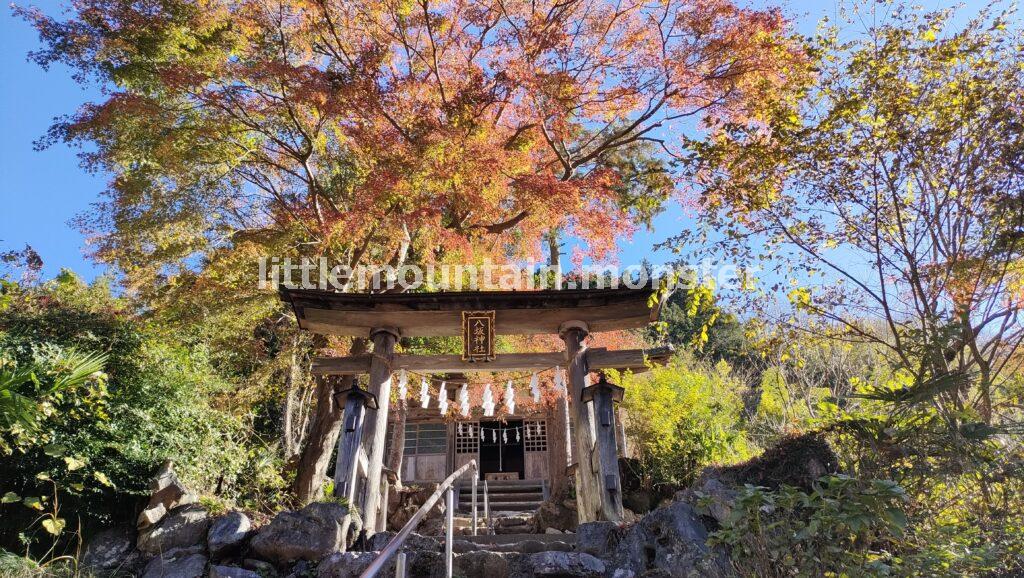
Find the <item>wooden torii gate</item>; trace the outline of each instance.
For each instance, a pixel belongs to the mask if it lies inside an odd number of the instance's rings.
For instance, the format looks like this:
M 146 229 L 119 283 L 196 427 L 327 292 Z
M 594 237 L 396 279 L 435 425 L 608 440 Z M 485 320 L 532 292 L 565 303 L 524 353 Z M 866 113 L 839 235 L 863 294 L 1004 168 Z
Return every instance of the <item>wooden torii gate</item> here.
M 664 362 L 671 353 L 671 349 L 610 351 L 603 348 L 586 349 L 584 341 L 588 333 L 641 328 L 658 319 L 659 307 L 651 305 L 654 288 L 637 289 L 600 289 L 373 294 L 358 294 L 282 288 L 282 299 L 293 307 L 300 328 L 323 334 L 370 338 L 374 346 L 371 354 L 314 359 L 313 372 L 319 376 L 369 374 L 368 389 L 348 389 L 338 447 L 335 493 L 359 505 L 367 535 L 383 530 L 381 482 L 393 372 L 403 369 L 427 373 L 452 373 L 536 370 L 565 365 L 567 372 L 570 414 L 575 433 L 572 453 L 576 458 L 575 476 L 579 521 L 621 521 L 623 514 L 612 399 L 616 393 L 603 382 L 590 387 L 588 373 L 603 369 L 645 370 L 649 361 Z M 399 355 L 393 351 L 399 337 L 463 336 L 465 311 L 493 317 L 493 335 L 559 334 L 565 345 L 565 351 L 484 355 L 484 360 L 472 361 L 458 355 Z

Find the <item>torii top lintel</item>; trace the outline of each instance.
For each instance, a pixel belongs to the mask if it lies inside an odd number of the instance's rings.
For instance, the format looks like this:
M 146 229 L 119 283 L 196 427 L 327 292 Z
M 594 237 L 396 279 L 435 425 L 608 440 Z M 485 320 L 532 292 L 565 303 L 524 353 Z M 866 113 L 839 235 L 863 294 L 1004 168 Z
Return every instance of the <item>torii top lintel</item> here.
M 655 289 L 649 286 L 644 288 L 586 289 L 369 294 L 281 288 L 281 299 L 292 306 L 300 327 L 315 333 L 366 337 L 372 328 L 397 327 L 403 336 L 416 337 L 458 336 L 462 334 L 462 311 L 495 310 L 495 333 L 506 335 L 556 334 L 565 321 L 582 321 L 594 332 L 641 328 L 658 319 L 659 307 L 649 305 Z

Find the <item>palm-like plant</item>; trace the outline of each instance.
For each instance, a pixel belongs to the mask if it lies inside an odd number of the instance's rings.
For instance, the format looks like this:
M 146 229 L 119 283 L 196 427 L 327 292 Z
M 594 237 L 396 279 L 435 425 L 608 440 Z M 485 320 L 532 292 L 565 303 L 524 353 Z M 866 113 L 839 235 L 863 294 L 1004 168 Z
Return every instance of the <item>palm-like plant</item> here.
M 0 428 L 7 431 L 17 428 L 30 431 L 37 428 L 42 411 L 42 402 L 55 394 L 81 385 L 102 370 L 107 360 L 106 354 L 100 353 L 84 354 L 76 352 L 71 352 L 63 355 L 56 365 L 60 369 L 51 377 L 40 378 L 44 373 L 40 365 L 35 363 L 20 367 L 16 365 L 0 367 Z

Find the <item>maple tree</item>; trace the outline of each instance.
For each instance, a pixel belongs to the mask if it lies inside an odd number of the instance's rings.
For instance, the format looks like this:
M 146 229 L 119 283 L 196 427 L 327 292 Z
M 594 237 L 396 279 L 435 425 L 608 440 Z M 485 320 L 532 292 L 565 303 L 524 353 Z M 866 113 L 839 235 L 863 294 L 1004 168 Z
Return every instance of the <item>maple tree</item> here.
M 77 0 L 65 20 L 30 9 L 16 9 L 37 27 L 44 47 L 32 55 L 39 64 L 66 63 L 83 82 L 97 81 L 106 90 L 105 101 L 87 104 L 52 127 L 48 139 L 84 145 L 84 165 L 113 175 L 104 199 L 79 224 L 95 234 L 95 257 L 115 266 L 146 304 L 236 328 L 235 337 L 280 310 L 274 299 L 254 290 L 257 256 L 325 256 L 341 264 L 500 260 L 534 257 L 566 235 L 584 239 L 590 257 L 606 258 L 617 240 L 648 220 L 674 189 L 673 158 L 683 153 L 693 126 L 756 125 L 806 70 L 805 57 L 778 11 L 743 9 L 726 0 L 668 0 L 659 2 L 452 0 L 333 1 L 227 0 L 129 2 L 125 0 Z M 341 408 L 335 408 L 316 436 L 326 448 Z

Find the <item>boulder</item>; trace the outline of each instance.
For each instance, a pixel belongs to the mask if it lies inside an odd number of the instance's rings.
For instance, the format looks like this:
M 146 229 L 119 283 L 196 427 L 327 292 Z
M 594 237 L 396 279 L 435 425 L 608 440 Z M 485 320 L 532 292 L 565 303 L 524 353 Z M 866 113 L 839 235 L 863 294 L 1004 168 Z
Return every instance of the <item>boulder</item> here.
M 290 571 L 285 578 L 309 578 L 315 574 L 316 564 L 304 560 L 300 560 L 293 565 L 290 569 Z
M 436 577 L 444 577 L 445 559 L 443 552 L 425 551 L 417 551 L 409 554 L 407 561 L 407 576 L 419 578 Z
M 693 486 L 677 493 L 675 499 L 689 504 L 694 507 L 698 514 L 711 517 L 721 525 L 730 515 L 736 495 L 736 491 L 722 483 L 718 478 L 710 477 L 704 477 Z
M 183 548 L 170 551 L 156 557 L 146 566 L 141 578 L 202 578 L 206 575 L 207 557 L 198 551 L 197 547 Z
M 434 538 L 415 533 L 411 533 L 404 543 L 402 550 L 407 552 L 416 551 L 435 551 L 440 552 L 443 546 L 441 542 Z M 367 550 L 381 551 L 394 537 L 396 532 L 387 531 L 385 532 L 379 532 L 370 537 L 366 545 Z
M 588 554 L 576 552 L 542 552 L 530 555 L 529 562 L 534 576 L 541 577 L 575 578 L 598 577 L 604 575 L 606 567 L 604 562 Z
M 186 548 L 201 544 L 205 545 L 206 533 L 210 522 L 207 512 L 202 508 L 196 505 L 189 505 L 174 510 L 158 524 L 141 532 L 138 538 L 138 549 L 147 554 L 153 556 L 179 548 Z
M 552 497 L 542 503 L 532 516 L 531 525 L 533 532 L 542 533 L 552 529 L 560 531 L 574 531 L 578 524 L 578 517 L 574 501 L 562 498 Z
M 481 549 L 479 545 L 475 543 L 466 540 L 455 539 L 453 542 L 453 552 L 457 553 L 464 553 L 469 552 L 476 551 Z
M 210 557 L 216 560 L 239 552 L 248 536 L 251 529 L 251 522 L 246 514 L 236 511 L 231 511 L 213 520 L 208 533 L 207 539 Z
M 259 574 L 264 578 L 269 578 L 277 575 L 275 567 L 270 563 L 260 560 L 247 558 L 242 561 L 242 567 L 246 569 L 251 570 Z
M 405 486 L 389 485 L 387 529 L 396 531 L 400 530 L 436 490 L 438 484 L 427 484 L 425 485 L 409 485 Z M 440 519 L 443 512 L 443 500 L 440 500 L 426 515 L 420 526 L 420 531 L 425 533 L 424 524 L 436 524 L 436 520 Z
M 81 559 L 81 564 L 86 568 L 98 574 L 115 570 L 131 570 L 137 563 L 140 556 L 135 545 L 137 539 L 135 529 L 128 527 L 109 529 L 96 534 L 85 547 Z
M 650 513 L 633 526 L 622 536 L 618 546 L 609 558 L 610 565 L 616 569 L 615 578 L 638 577 L 649 571 L 661 570 L 676 578 L 701 576 L 710 578 L 731 576 L 728 558 L 723 552 L 713 550 L 706 544 L 708 533 L 700 517 L 693 507 L 683 502 L 675 502 Z
M 166 460 L 156 474 L 149 482 L 151 496 L 147 506 L 139 516 L 137 526 L 140 530 L 151 526 L 159 522 L 167 513 L 176 508 L 198 502 L 198 496 L 181 483 L 173 469 L 173 464 L 172 460 Z
M 251 540 L 250 548 L 256 557 L 281 565 L 300 560 L 317 562 L 331 554 L 342 550 L 343 545 L 342 524 L 349 508 L 340 504 L 328 502 L 310 503 L 300 511 L 288 511 L 280 513 Z
M 480 550 L 457 555 L 453 562 L 453 575 L 460 576 L 491 578 L 507 578 L 510 574 L 510 559 L 518 555 Z
M 608 521 L 599 521 L 580 524 L 576 531 L 576 549 L 581 552 L 596 556 L 604 556 L 616 549 L 623 535 L 623 531 L 617 523 Z
M 316 574 L 317 578 L 358 578 L 374 559 L 378 552 L 345 552 L 332 554 L 321 561 L 317 568 Z M 393 562 L 391 561 L 382 574 L 386 576 L 393 573 Z
M 258 572 L 238 567 L 211 565 L 209 572 L 209 578 L 261 578 L 261 576 Z
M 485 549 L 495 552 L 502 552 L 531 554 L 546 551 L 574 551 L 574 545 L 563 541 L 543 542 L 533 539 L 527 539 L 521 541 L 504 544 L 496 544 L 490 545 Z

